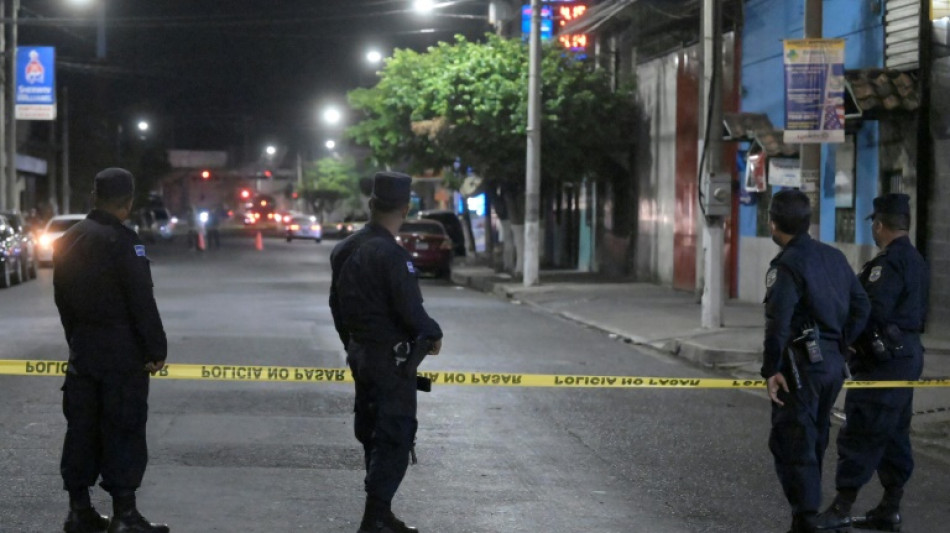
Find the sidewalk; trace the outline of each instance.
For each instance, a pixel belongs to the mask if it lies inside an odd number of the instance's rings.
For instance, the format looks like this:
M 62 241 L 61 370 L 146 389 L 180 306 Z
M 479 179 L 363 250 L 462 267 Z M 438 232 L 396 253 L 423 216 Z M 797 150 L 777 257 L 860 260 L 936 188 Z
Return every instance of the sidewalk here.
M 759 303 L 728 301 L 723 311 L 723 329 L 711 330 L 701 328 L 701 305 L 693 294 L 648 283 L 603 282 L 594 274 L 569 271 L 541 271 L 539 286 L 528 287 L 487 267 L 459 265 L 453 267 L 452 281 L 457 284 L 541 309 L 603 331 L 626 342 L 649 346 L 736 378 L 759 379 L 764 326 L 764 306 Z M 915 390 L 915 414 L 913 429 L 918 442 L 950 450 L 950 387 Z M 923 341 L 926 348 L 924 378 L 950 377 L 950 339 L 925 335 Z M 844 393 L 839 396 L 838 407 L 843 405 Z

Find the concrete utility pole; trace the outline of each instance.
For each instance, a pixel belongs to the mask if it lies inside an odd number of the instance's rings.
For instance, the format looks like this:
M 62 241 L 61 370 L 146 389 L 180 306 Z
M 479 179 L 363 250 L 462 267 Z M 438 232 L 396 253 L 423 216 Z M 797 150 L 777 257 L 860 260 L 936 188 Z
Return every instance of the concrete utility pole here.
M 541 56 L 541 0 L 531 0 L 532 13 L 529 52 L 530 59 L 529 65 L 528 110 L 527 137 L 524 248 L 523 273 L 523 285 L 527 287 L 537 285 L 539 281 L 539 227 L 541 152 L 541 122 L 540 118 L 541 92 L 540 76 Z
M 15 112 L 17 67 L 18 15 L 21 0 L 12 0 L 11 9 L 11 22 L 9 47 L 6 57 L 8 61 L 8 78 L 7 83 L 9 99 L 7 110 L 8 127 L 6 137 L 7 168 L 6 166 L 8 192 L 7 201 L 10 209 L 20 209 L 17 182 L 16 148 L 17 134 L 16 128 L 17 124 Z
M 722 148 L 722 87 L 723 67 L 720 0 L 704 0 L 702 10 L 703 81 L 700 91 L 700 139 L 705 139 L 705 165 L 699 170 L 703 180 L 708 181 L 721 172 Z M 722 314 L 724 302 L 723 268 L 724 218 L 717 213 L 710 213 L 707 206 L 703 235 L 704 261 L 704 276 L 701 323 L 703 328 L 713 329 L 722 327 Z M 707 194 L 711 194 L 713 187 L 707 186 Z M 704 202 L 709 206 L 710 198 L 704 198 Z
M 11 206 L 8 204 L 7 195 L 8 190 L 6 173 L 5 169 L 7 164 L 4 147 L 5 146 L 6 116 L 6 79 L 4 65 L 5 67 L 6 54 L 5 27 L 0 30 L 0 86 L 4 87 L 0 91 L 0 208 L 8 209 Z M 5 0 L 0 0 L 0 16 L 5 16 Z
M 802 189 L 809 198 L 812 209 L 811 225 L 808 233 L 815 239 L 820 239 L 821 217 L 821 173 L 820 169 L 821 157 L 821 143 L 806 143 L 800 145 L 800 164 L 802 184 Z M 806 0 L 805 5 L 804 38 L 822 38 L 823 12 L 823 0 Z

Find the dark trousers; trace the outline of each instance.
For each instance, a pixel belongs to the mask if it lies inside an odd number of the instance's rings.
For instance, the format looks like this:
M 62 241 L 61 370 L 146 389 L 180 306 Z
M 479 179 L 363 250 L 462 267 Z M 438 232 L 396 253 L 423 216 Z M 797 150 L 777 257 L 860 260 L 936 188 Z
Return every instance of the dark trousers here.
M 790 393 L 779 392 L 779 397 L 786 405 L 772 404 L 772 426 L 769 443 L 778 477 L 794 514 L 816 513 L 821 505 L 821 473 L 824 454 L 829 442 L 830 413 L 843 384 L 843 358 L 837 353 L 828 353 L 822 345 L 825 358 L 823 363 L 801 365 L 803 387 L 797 391 L 786 373 L 786 378 L 790 386 Z
M 883 486 L 888 489 L 902 489 L 915 469 L 909 433 L 912 416 L 913 388 L 893 388 L 888 389 L 856 389 L 847 391 L 845 402 L 846 422 L 837 436 L 838 459 L 836 477 L 837 489 L 858 489 L 868 482 L 876 470 Z M 904 344 L 907 351 L 903 355 L 884 362 L 871 365 L 854 378 L 862 380 L 918 380 L 922 371 L 922 350 L 917 336 L 908 336 Z
M 133 491 L 140 486 L 147 463 L 146 431 L 149 378 L 147 373 L 125 374 L 112 374 L 94 377 L 69 371 L 66 375 L 63 391 L 63 410 L 67 423 L 67 428 L 61 461 L 61 472 L 66 490 L 93 486 L 101 475 L 101 486 L 110 493 Z
M 371 346 L 350 342 L 347 361 L 354 377 L 356 394 L 354 430 L 356 438 L 363 445 L 366 470 L 364 484 L 366 493 L 369 497 L 385 504 L 390 504 L 408 468 L 409 456 L 417 428 L 415 375 L 410 379 L 397 374 L 391 346 Z

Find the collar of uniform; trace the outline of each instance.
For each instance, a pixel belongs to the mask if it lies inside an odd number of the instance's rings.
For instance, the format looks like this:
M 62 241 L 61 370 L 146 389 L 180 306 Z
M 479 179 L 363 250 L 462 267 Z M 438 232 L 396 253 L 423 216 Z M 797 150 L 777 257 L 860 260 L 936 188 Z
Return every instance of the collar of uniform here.
M 890 242 L 882 251 L 899 247 L 907 246 L 911 246 L 910 239 L 908 235 L 901 235 Z
M 811 240 L 811 236 L 806 232 L 795 236 L 788 242 L 785 248 L 789 248 L 795 246 L 802 245 L 806 243 Z
M 105 211 L 98 209 L 93 209 L 86 217 L 90 219 L 104 224 L 117 225 L 122 225 L 122 222 L 114 215 Z
M 370 221 L 365 226 L 369 231 L 379 236 L 385 236 L 390 238 L 394 238 L 394 235 L 391 233 L 384 227 L 376 222 Z

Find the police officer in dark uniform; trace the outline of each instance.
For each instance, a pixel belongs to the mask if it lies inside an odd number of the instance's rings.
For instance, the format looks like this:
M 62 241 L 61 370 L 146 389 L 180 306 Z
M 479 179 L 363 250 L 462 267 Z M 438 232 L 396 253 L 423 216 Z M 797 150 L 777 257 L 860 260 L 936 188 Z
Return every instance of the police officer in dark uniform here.
M 924 351 L 919 337 L 924 326 L 929 287 L 928 269 L 924 260 L 909 240 L 910 216 L 909 196 L 902 194 L 889 194 L 873 199 L 872 235 L 881 252 L 864 266 L 859 278 L 871 301 L 871 316 L 857 344 L 852 363 L 855 378 L 861 380 L 917 380 L 921 377 Z M 909 432 L 912 415 L 913 388 L 849 389 L 845 401 L 846 422 L 837 437 L 838 459 L 836 478 L 837 497 L 822 516 L 828 525 L 852 525 L 859 528 L 899 532 L 901 524 L 899 509 L 904 487 L 914 468 Z M 885 491 L 880 504 L 862 517 L 850 518 L 850 510 L 860 488 L 869 481 L 876 470 Z
M 347 361 L 355 381 L 355 435 L 364 448 L 366 475 L 364 483 L 367 496 L 359 533 L 396 533 L 417 532 L 415 528 L 408 527 L 391 512 L 391 502 L 406 472 L 417 428 L 416 411 L 416 372 L 405 373 L 399 350 L 409 343 L 424 343 L 426 354 L 437 355 L 441 348 L 442 333 L 438 324 L 426 313 L 411 257 L 394 239 L 409 210 L 411 177 L 402 173 L 382 172 L 374 175 L 373 192 L 370 200 L 371 220 L 365 227 L 338 244 L 331 254 L 332 278 L 330 305 L 336 328 L 347 352 Z
M 70 498 L 70 511 L 63 529 L 68 533 L 104 532 L 115 533 L 162 533 L 170 531 L 167 526 L 151 524 L 137 512 L 134 491 L 140 486 L 147 463 L 146 428 L 149 376 L 163 368 L 167 352 L 167 341 L 154 297 L 149 263 L 144 246 L 133 231 L 122 224 L 131 211 L 134 190 L 133 175 L 124 169 L 108 168 L 96 175 L 93 194 L 95 207 L 84 220 L 72 227 L 57 241 L 54 258 L 54 293 L 69 348 L 69 361 L 63 389 L 63 409 L 67 424 L 61 464 L 61 473 Z M 101 477 L 101 487 L 112 495 L 114 515 L 111 521 L 97 513 L 91 504 L 89 489 Z
M 793 513 L 792 533 L 816 531 L 815 520 L 821 501 L 821 466 L 829 437 L 830 413 L 848 370 L 840 348 L 854 342 L 866 322 L 870 309 L 867 295 L 860 285 L 844 255 L 837 249 L 812 239 L 808 234 L 811 212 L 808 196 L 796 189 L 786 189 L 774 194 L 769 210 L 772 238 L 783 249 L 772 261 L 766 276 L 766 325 L 762 376 L 767 379 L 768 393 L 772 401 L 772 426 L 769 443 L 778 476 Z

